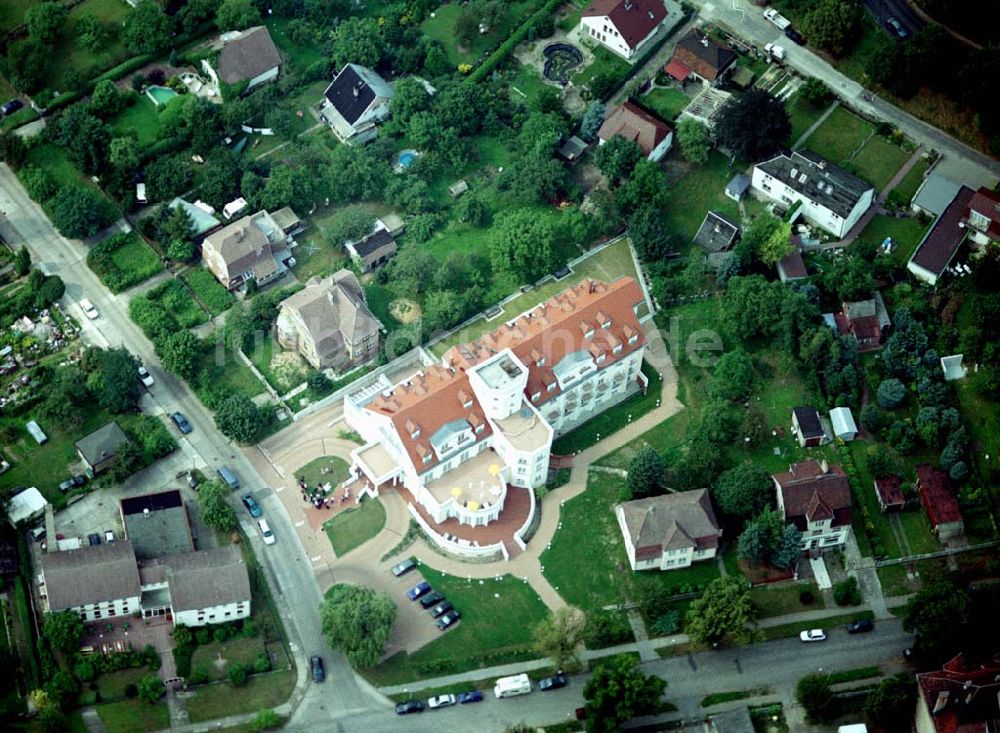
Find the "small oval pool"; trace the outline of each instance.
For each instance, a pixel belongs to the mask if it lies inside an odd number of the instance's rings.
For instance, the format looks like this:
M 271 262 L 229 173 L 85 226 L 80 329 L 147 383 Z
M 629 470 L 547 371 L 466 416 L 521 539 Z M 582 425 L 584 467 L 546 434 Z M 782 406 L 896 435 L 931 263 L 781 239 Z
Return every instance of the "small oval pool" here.
M 177 92 L 167 87 L 155 85 L 147 88 L 146 93 L 156 106 L 161 106 L 166 105 L 169 101 L 178 96 Z
M 397 157 L 397 161 L 400 166 L 404 168 L 410 167 L 420 155 L 418 151 L 409 149 L 400 152 Z

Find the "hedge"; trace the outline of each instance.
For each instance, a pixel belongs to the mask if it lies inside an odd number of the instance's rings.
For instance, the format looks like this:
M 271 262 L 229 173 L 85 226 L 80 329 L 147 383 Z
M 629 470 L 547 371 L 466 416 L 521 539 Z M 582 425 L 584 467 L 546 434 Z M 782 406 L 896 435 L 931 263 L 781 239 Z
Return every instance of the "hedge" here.
M 564 0 L 548 0 L 542 8 L 532 15 L 471 74 L 466 79 L 473 84 L 480 81 L 496 67 L 528 34 L 530 29 L 543 17 L 551 13 L 562 4 Z

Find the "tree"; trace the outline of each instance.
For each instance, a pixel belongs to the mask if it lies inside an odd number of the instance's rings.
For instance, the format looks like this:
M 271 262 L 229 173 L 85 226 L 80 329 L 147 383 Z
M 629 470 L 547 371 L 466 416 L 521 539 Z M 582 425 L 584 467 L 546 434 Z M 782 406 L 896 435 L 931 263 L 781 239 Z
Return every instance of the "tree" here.
M 166 255 L 169 259 L 178 262 L 190 262 L 195 259 L 197 252 L 195 245 L 191 241 L 175 240 L 168 245 Z
M 114 138 L 110 141 L 108 157 L 110 164 L 121 171 L 127 173 L 136 169 L 141 161 L 141 151 L 135 134 L 130 134 L 125 136 Z
M 98 116 L 104 119 L 111 117 L 118 113 L 122 109 L 124 98 L 112 79 L 103 79 L 96 84 L 91 94 L 90 109 Z
M 79 651 L 80 644 L 85 632 L 84 625 L 79 615 L 71 611 L 62 611 L 47 614 L 43 629 L 43 634 L 53 647 L 66 654 L 71 654 Z
M 583 642 L 586 623 L 586 617 L 580 609 L 569 606 L 561 608 L 535 625 L 533 630 L 534 648 L 540 655 L 552 658 L 554 666 L 560 669 L 571 666 L 575 668 L 579 665 L 578 650 Z
M 817 723 L 825 722 L 835 717 L 837 708 L 835 698 L 830 686 L 829 676 L 823 674 L 816 673 L 807 675 L 799 680 L 796 687 L 796 699 L 804 708 L 810 721 Z
M 756 628 L 757 610 L 751 599 L 749 585 L 743 578 L 730 575 L 714 579 L 707 587 L 702 596 L 692 601 L 687 612 L 685 628 L 690 637 L 700 644 L 716 645 L 725 641 L 741 646 L 753 643 L 758 639 L 759 633 Z
M 198 488 L 198 501 L 201 511 L 202 520 L 210 527 L 227 533 L 237 527 L 237 518 L 234 510 L 227 502 L 228 497 L 231 492 L 229 488 L 219 480 L 212 479 L 203 483 Z
M 425 248 L 417 246 L 409 246 L 403 245 L 396 257 L 391 260 L 389 272 L 392 281 L 396 283 L 401 293 L 409 295 L 415 295 L 425 291 L 433 279 L 434 274 L 438 266 L 438 260 Z
M 833 95 L 828 86 L 821 80 L 815 77 L 809 77 L 799 89 L 799 93 L 807 103 L 814 107 L 818 108 L 826 106 L 831 100 Z
M 219 406 L 215 415 L 215 423 L 219 430 L 228 437 L 239 442 L 247 444 L 253 443 L 259 435 L 264 426 L 265 421 L 261 411 L 248 396 L 242 393 L 235 393 L 228 396 Z
M 855 0 L 818 0 L 812 4 L 810 12 L 804 16 L 802 23 L 804 32 L 809 40 L 836 57 L 841 57 L 852 48 L 861 34 L 860 29 L 863 11 L 860 3 Z
M 844 580 L 837 583 L 833 589 L 833 596 L 836 604 L 840 606 L 855 606 L 860 605 L 862 599 L 856 578 L 849 577 Z
M 895 409 L 901 406 L 904 402 L 906 398 L 906 389 L 903 383 L 899 379 L 891 378 L 882 381 L 879 385 L 877 391 L 877 398 L 879 405 L 887 409 Z
M 27 275 L 31 268 L 31 261 L 30 254 L 25 246 L 21 246 L 17 251 L 15 255 L 15 271 L 18 277 L 22 277 Z
M 60 709 L 65 710 L 71 709 L 80 690 L 79 682 L 70 672 L 60 669 L 53 674 L 49 681 L 45 683 L 44 689 L 48 696 Z
M 915 633 L 914 652 L 924 665 L 937 665 L 946 660 L 960 644 L 966 633 L 970 617 L 970 598 L 967 591 L 950 580 L 944 579 L 923 588 L 908 601 L 903 622 L 904 631 Z
M 428 334 L 444 330 L 460 321 L 464 314 L 464 306 L 462 296 L 453 290 L 436 290 L 427 294 L 424 300 L 422 319 L 422 326 Z
M 63 31 L 68 13 L 66 7 L 59 3 L 53 2 L 44 2 L 28 9 L 25 16 L 29 37 L 47 45 L 53 44 L 57 40 Z
M 772 553 L 770 562 L 774 566 L 780 568 L 792 568 L 798 561 L 802 553 L 802 532 L 793 524 L 787 524 L 782 528 L 779 540 Z
M 717 399 L 734 402 L 744 401 L 749 395 L 755 382 L 752 357 L 743 349 L 739 347 L 724 354 L 715 365 L 709 388 L 710 395 Z
M 330 646 L 341 650 L 352 665 L 358 668 L 368 668 L 377 663 L 384 651 L 396 617 L 396 605 L 388 594 L 367 587 L 336 584 L 328 590 L 320 610 L 323 633 Z
M 603 123 L 605 115 L 604 106 L 599 102 L 594 101 L 589 104 L 581 120 L 580 127 L 580 136 L 586 141 L 591 142 L 596 139 L 598 131 Z
M 252 733 L 261 733 L 279 728 L 283 723 L 283 718 L 271 709 L 260 709 L 254 716 L 249 723 Z
M 456 39 L 461 47 L 469 48 L 479 34 L 479 20 L 478 15 L 471 6 L 469 6 L 460 13 L 456 19 L 453 31 Z
M 377 66 L 385 50 L 385 42 L 375 19 L 371 18 L 349 17 L 342 20 L 334 31 L 330 52 L 330 56 L 338 70 L 348 63 L 353 63 L 367 67 Z
M 153 705 L 158 703 L 166 690 L 163 682 L 158 676 L 150 674 L 141 678 L 137 684 L 138 694 L 139 699 L 149 704 Z
M 911 721 L 916 692 L 913 675 L 901 673 L 893 677 L 880 681 L 878 685 L 868 693 L 865 703 L 864 710 L 868 719 L 886 733 L 908 733 L 911 729 Z
M 179 155 L 171 155 L 159 157 L 146 166 L 145 177 L 150 200 L 162 201 L 170 199 L 184 192 L 190 187 L 193 176 L 189 162 Z
M 647 675 L 639 668 L 634 660 L 625 655 L 619 655 L 599 663 L 584 686 L 586 732 L 591 733 L 610 733 L 621 730 L 622 724 L 637 716 L 655 713 L 659 710 L 660 701 L 667 686 L 666 681 L 654 675 Z
M 96 366 L 87 376 L 87 386 L 103 408 L 113 413 L 120 413 L 134 410 L 138 404 L 142 394 L 142 388 L 137 376 L 138 362 L 132 354 L 123 348 L 118 348 L 103 351 L 96 350 Z
M 260 12 L 250 0 L 224 0 L 219 7 L 216 14 L 216 23 L 220 31 L 238 31 L 260 24 L 261 20 Z
M 682 120 L 677 124 L 676 131 L 677 141 L 685 158 L 692 163 L 703 164 L 707 161 L 712 148 L 712 143 L 706 126 L 698 120 L 687 118 Z
M 759 275 L 731 277 L 722 304 L 721 314 L 723 326 L 731 333 L 736 334 L 745 342 L 761 337 L 774 336 L 782 322 L 788 300 L 793 297 L 783 284 L 775 281 L 769 282 Z
M 717 142 L 741 160 L 759 161 L 769 154 L 787 145 L 791 132 L 789 115 L 782 102 L 763 90 L 756 89 L 734 97 L 725 104 L 719 114 L 715 130 Z
M 201 358 L 204 351 L 204 346 L 201 340 L 193 332 L 186 330 L 179 330 L 155 342 L 157 356 L 161 359 L 163 366 L 183 379 L 190 382 L 200 374 L 202 369 Z
M 792 567 L 801 555 L 801 532 L 792 525 L 785 525 L 782 512 L 765 509 L 755 518 L 747 524 L 738 541 L 738 549 L 740 557 L 752 565 L 769 564 L 776 567 Z
M 7 163 L 10 167 L 16 171 L 20 170 L 27 160 L 28 149 L 23 139 L 12 131 L 0 132 L 0 159 Z
M 603 175 L 613 184 L 628 178 L 643 156 L 641 148 L 633 141 L 620 136 L 615 135 L 604 144 L 598 147 L 595 156 L 595 163 Z
M 227 668 L 227 677 L 230 683 L 234 687 L 244 687 L 247 683 L 247 669 L 245 665 L 240 663 L 232 663 Z
M 66 185 L 57 192 L 49 204 L 52 221 L 62 235 L 72 238 L 83 238 L 93 236 L 112 223 L 114 216 L 109 202 L 92 189 L 78 186 Z
M 629 463 L 628 474 L 628 487 L 623 499 L 641 498 L 660 494 L 664 485 L 666 468 L 663 457 L 651 446 L 646 445 L 639 450 Z
M 773 496 L 773 481 L 767 470 L 753 463 L 742 463 L 722 473 L 716 482 L 712 493 L 716 504 L 723 513 L 736 517 L 749 517 L 757 514 L 771 505 Z
M 181 206 L 171 209 L 158 225 L 158 237 L 161 242 L 188 241 L 194 236 L 194 226 L 190 214 Z
M 791 224 L 769 216 L 758 216 L 753 221 L 748 229 L 744 233 L 739 246 L 740 253 L 746 258 L 756 258 L 771 266 L 791 252 Z
M 137 5 L 130 9 L 126 15 L 120 38 L 130 52 L 134 54 L 146 54 L 158 51 L 168 45 L 172 24 L 171 19 L 161 9 L 158 4 L 150 0 L 140 0 Z
M 335 248 L 340 249 L 345 243 L 360 240 L 371 232 L 374 224 L 374 217 L 365 207 L 358 205 L 352 205 L 339 210 L 330 218 L 326 231 L 326 237 L 328 244 Z
M 530 210 L 517 208 L 498 217 L 489 241 L 489 253 L 494 269 L 509 272 L 524 281 L 533 281 L 553 268 L 554 261 L 551 246 L 554 232 L 551 223 Z

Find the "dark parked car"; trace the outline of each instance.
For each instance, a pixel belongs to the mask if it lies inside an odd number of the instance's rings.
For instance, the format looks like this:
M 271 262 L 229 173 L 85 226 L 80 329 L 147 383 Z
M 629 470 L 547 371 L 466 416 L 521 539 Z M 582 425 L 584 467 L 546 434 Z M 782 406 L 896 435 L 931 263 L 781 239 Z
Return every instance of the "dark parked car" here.
M 325 681 L 325 670 L 323 661 L 321 657 L 316 655 L 310 657 L 311 674 L 314 682 L 321 683 Z
M 430 612 L 433 618 L 437 618 L 447 613 L 453 609 L 453 605 L 449 601 L 444 601 L 432 608 Z
M 410 558 L 392 567 L 392 573 L 398 577 L 403 575 L 416 568 L 417 564 L 413 558 Z
M 418 584 L 407 591 L 407 597 L 411 600 L 416 600 L 430 592 L 432 589 L 429 583 L 425 581 L 423 581 Z
M 258 518 L 262 516 L 262 510 L 260 506 L 256 501 L 251 494 L 247 494 L 242 497 L 242 502 L 247 509 L 252 518 Z
M 182 434 L 188 434 L 192 432 L 192 429 L 185 416 L 179 412 L 173 412 L 170 417 Z
M 568 681 L 565 675 L 560 673 L 553 676 L 541 679 L 538 685 L 540 691 L 546 691 L 558 689 L 566 686 Z
M 59 484 L 59 489 L 64 492 L 74 488 L 82 487 L 87 481 L 86 477 L 82 475 L 75 475 Z
M 850 622 L 846 625 L 846 629 L 849 634 L 866 633 L 872 631 L 874 627 L 872 621 L 864 619 L 854 621 Z
M 788 26 L 784 32 L 786 37 L 793 41 L 795 43 L 799 45 L 805 45 L 805 40 L 801 33 L 795 29 L 791 26 Z
M 420 700 L 411 700 L 398 703 L 395 707 L 396 714 L 401 715 L 416 713 L 422 713 L 425 708 L 424 702 Z
M 444 600 L 445 598 L 444 594 L 438 591 L 434 591 L 420 599 L 420 603 L 423 608 L 428 609 Z
M 479 702 L 483 701 L 483 694 L 478 690 L 472 690 L 458 694 L 457 698 L 459 704 L 465 704 Z
M 887 25 L 889 28 L 899 39 L 904 40 L 910 36 L 910 32 L 899 20 L 894 17 L 890 17 L 887 21 Z
M 88 541 L 91 546 L 101 545 L 101 539 L 99 533 L 92 533 L 88 535 Z
M 6 116 L 14 113 L 23 108 L 24 105 L 22 101 L 18 99 L 13 99 L 0 106 L 0 113 Z
M 444 614 L 444 615 L 437 619 L 436 624 L 439 630 L 444 631 L 459 620 L 461 616 L 459 612 L 455 610 L 451 610 Z

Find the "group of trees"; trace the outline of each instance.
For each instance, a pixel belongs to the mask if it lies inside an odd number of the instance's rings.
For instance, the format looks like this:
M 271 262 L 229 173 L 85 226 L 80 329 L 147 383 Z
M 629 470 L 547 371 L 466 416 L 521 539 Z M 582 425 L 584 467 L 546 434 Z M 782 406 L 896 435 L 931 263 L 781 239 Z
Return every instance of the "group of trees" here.
M 217 479 L 202 482 L 198 488 L 198 501 L 202 520 L 210 527 L 225 532 L 229 532 L 237 528 L 237 520 L 235 512 L 228 502 L 228 498 L 231 492 L 227 486 Z
M 320 609 L 322 630 L 329 645 L 343 652 L 352 666 L 363 669 L 374 666 L 382 656 L 396 617 L 396 608 L 392 599 L 386 594 L 368 587 L 338 584 L 328 590 Z
M 801 531 L 793 524 L 786 524 L 781 511 L 766 510 L 747 523 L 738 540 L 738 552 L 740 557 L 751 565 L 762 565 L 766 564 L 779 568 L 791 568 L 796 564 L 801 554 Z

